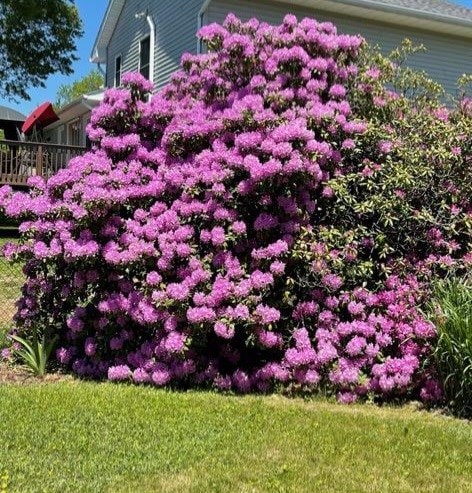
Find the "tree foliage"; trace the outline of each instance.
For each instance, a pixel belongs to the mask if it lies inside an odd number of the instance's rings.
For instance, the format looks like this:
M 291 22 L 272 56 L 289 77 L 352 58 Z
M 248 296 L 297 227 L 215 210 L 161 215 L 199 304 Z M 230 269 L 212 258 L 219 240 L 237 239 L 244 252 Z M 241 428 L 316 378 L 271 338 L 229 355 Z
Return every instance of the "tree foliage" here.
M 76 47 L 75 41 L 82 33 L 82 26 L 77 9 L 71 0 L 0 0 L 0 96 L 12 99 L 18 98 L 29 99 L 28 88 L 33 87 L 44 86 L 44 82 L 50 74 L 59 72 L 67 75 L 72 73 L 72 64 L 77 58 L 74 54 Z
M 82 78 L 73 82 L 73 83 L 65 85 L 61 85 L 57 91 L 55 105 L 58 109 L 73 101 L 83 95 L 99 89 L 103 87 L 104 81 L 103 75 L 97 70 L 93 70 Z

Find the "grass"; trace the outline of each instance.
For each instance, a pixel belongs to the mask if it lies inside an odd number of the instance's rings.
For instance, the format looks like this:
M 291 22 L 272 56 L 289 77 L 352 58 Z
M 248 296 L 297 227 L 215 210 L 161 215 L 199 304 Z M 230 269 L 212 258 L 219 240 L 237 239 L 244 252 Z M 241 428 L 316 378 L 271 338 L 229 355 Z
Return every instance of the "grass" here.
M 24 279 L 21 265 L 8 263 L 4 258 L 0 256 L 0 348 L 5 346 L 6 342 L 6 332 L 10 329 L 12 318 L 16 311 L 15 304 L 20 295 L 20 290 Z M 14 238 L 0 238 L 0 249 L 7 241 L 14 241 Z
M 325 401 L 290 400 L 276 396 L 233 397 L 201 392 L 180 393 L 123 385 L 86 383 L 73 381 L 0 386 L 0 470 L 9 473 L 9 492 L 111 492 L 115 493 L 178 492 L 298 492 L 472 492 L 472 426 L 468 422 L 417 411 L 413 408 L 378 408 L 368 405 L 347 407 Z

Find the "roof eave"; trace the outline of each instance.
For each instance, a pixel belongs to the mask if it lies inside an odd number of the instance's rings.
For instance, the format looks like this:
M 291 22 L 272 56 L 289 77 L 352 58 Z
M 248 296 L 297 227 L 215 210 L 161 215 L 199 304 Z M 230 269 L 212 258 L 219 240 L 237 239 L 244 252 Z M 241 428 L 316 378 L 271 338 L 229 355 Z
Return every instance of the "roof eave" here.
M 325 11 L 374 20 L 380 22 L 417 28 L 439 33 L 451 35 L 458 37 L 472 38 L 472 21 L 455 17 L 432 12 L 428 12 L 397 5 L 384 4 L 373 0 L 292 0 L 292 4 L 308 7 Z M 286 0 L 275 0 L 279 2 L 283 2 Z
M 97 47 L 97 50 L 94 46 L 94 50 L 91 55 L 89 59 L 90 62 L 93 63 L 99 64 L 100 63 L 106 63 L 106 53 L 100 52 Z
M 108 43 L 115 28 L 124 5 L 125 0 L 109 0 L 108 6 L 102 21 L 95 41 L 91 53 L 89 60 L 93 63 L 106 63 L 106 55 Z

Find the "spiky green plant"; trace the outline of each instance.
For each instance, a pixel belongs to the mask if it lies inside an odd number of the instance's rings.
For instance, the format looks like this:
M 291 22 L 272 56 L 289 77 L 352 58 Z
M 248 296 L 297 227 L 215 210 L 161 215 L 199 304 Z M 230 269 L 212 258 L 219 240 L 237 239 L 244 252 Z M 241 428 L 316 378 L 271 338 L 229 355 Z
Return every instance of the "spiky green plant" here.
M 448 407 L 459 416 L 472 418 L 472 284 L 464 280 L 454 278 L 439 282 L 434 288 L 432 300 L 429 305 L 430 318 L 437 328 L 438 336 L 432 357 L 442 382 Z
M 57 338 L 49 339 L 44 334 L 40 339 L 36 333 L 35 331 L 31 342 L 17 335 L 10 335 L 11 339 L 18 343 L 20 347 L 14 350 L 15 355 L 22 361 L 35 376 L 44 376 L 46 372 L 48 362 Z

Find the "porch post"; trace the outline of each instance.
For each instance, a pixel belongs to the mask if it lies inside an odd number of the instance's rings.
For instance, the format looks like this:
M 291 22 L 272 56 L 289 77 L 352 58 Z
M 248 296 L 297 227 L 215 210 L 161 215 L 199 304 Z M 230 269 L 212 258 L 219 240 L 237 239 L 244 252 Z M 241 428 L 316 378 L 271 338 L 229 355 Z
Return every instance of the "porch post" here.
M 38 176 L 42 176 L 43 174 L 43 149 L 41 145 L 40 144 L 37 148 L 36 153 L 36 175 Z

